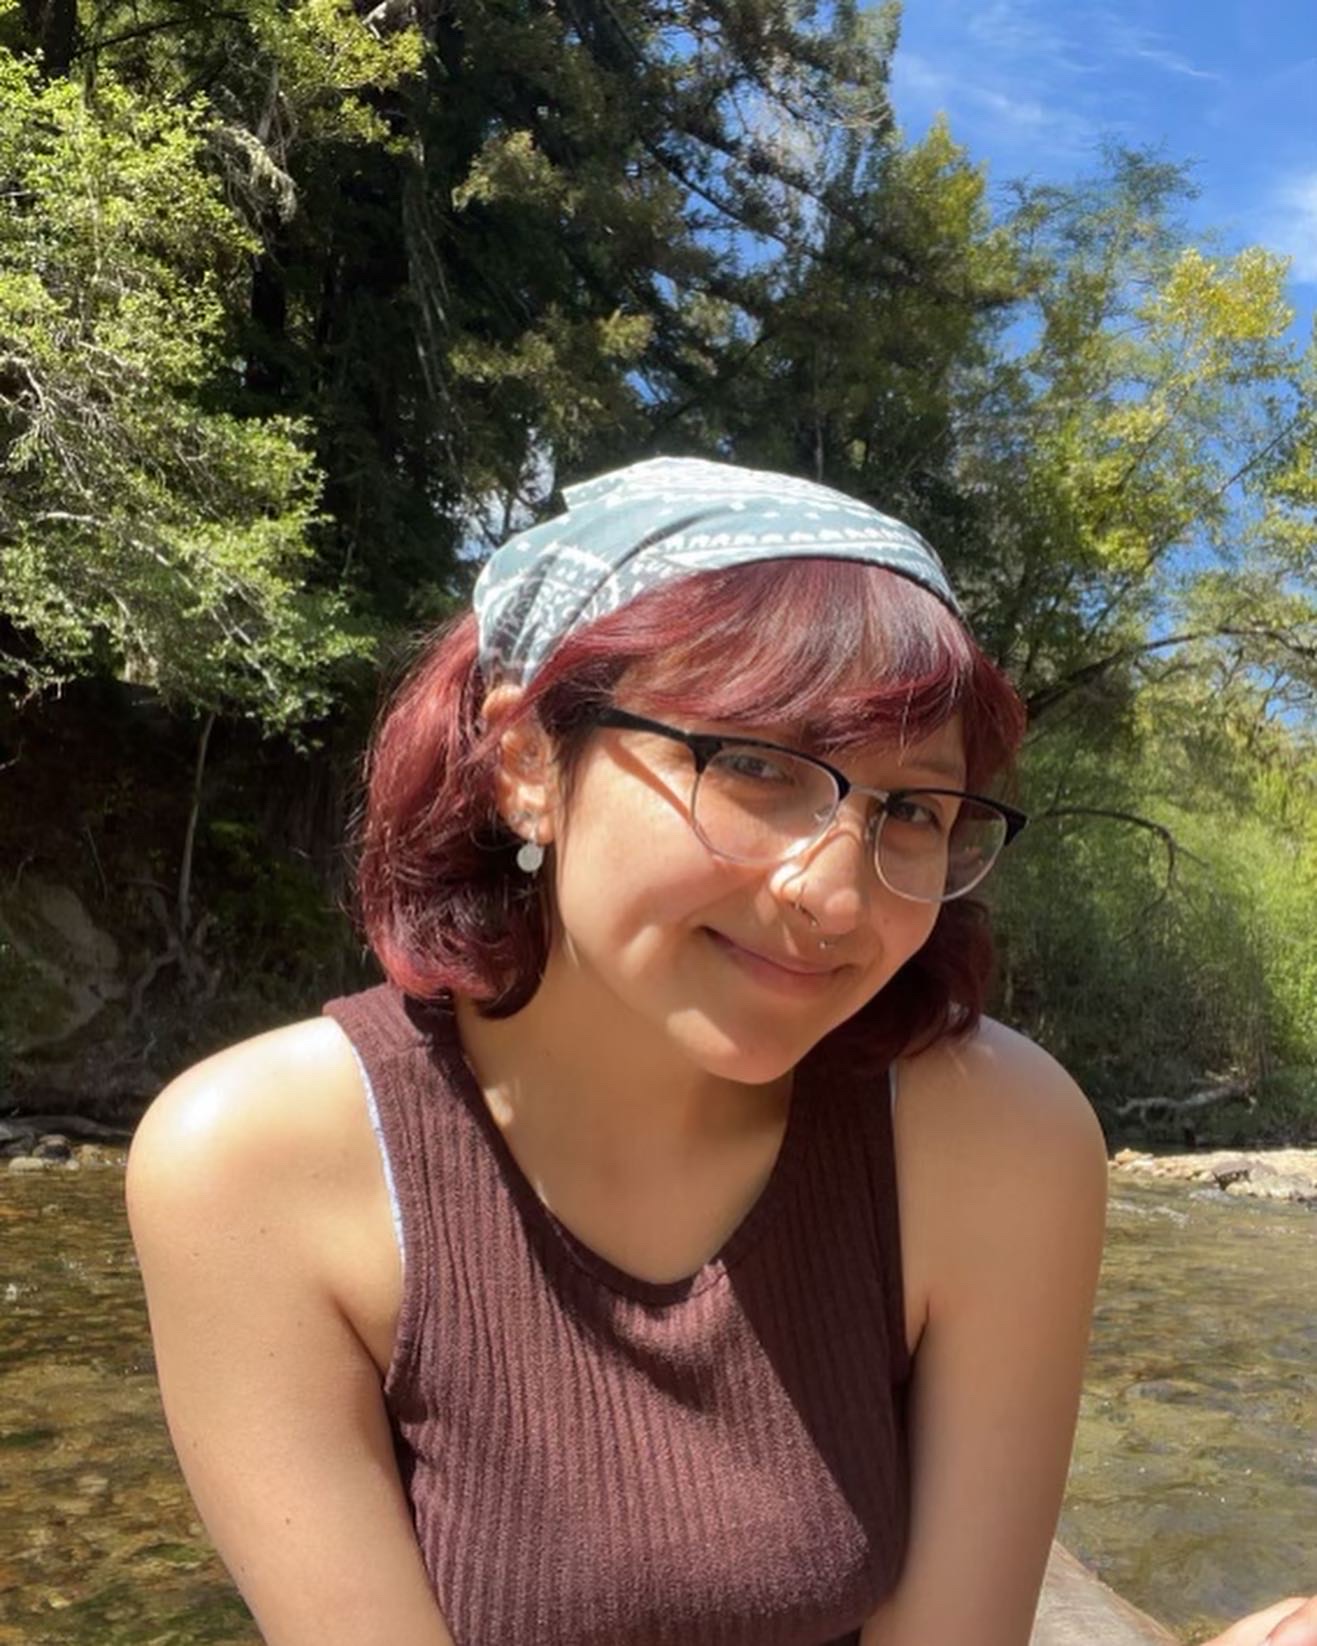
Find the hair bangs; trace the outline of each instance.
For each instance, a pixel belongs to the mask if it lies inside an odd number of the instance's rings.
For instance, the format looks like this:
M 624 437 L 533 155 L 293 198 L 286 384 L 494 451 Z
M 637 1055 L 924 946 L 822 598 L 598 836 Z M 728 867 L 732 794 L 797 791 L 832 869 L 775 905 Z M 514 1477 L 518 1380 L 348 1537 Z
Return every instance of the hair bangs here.
M 957 713 L 975 672 L 975 650 L 961 624 L 934 595 L 900 574 L 849 560 L 798 559 L 762 562 L 695 575 L 651 591 L 584 632 L 580 644 L 596 652 L 601 645 L 631 654 L 625 674 L 629 702 L 652 713 L 761 726 L 787 726 L 802 743 L 828 752 L 876 742 L 908 743 L 922 739 Z

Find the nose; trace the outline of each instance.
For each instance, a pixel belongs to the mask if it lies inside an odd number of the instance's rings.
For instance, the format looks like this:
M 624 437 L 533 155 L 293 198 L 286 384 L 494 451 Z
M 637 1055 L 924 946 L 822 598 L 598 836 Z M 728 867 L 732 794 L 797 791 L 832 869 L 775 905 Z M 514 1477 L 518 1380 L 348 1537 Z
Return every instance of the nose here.
M 817 923 L 819 934 L 835 939 L 856 929 L 865 922 L 878 882 L 873 860 L 873 837 L 866 797 L 858 795 L 849 797 L 825 834 L 776 866 L 771 881 L 776 896 L 785 904 L 806 909 Z

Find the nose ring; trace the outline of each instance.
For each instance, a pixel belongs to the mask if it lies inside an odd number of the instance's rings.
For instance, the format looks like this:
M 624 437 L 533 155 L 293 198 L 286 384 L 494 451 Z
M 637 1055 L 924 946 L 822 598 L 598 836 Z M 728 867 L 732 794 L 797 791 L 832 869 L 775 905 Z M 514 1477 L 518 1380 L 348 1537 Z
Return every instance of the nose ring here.
M 818 919 L 811 911 L 804 907 L 801 897 L 798 893 L 793 905 L 795 912 L 805 917 L 813 928 L 817 930 L 819 923 Z M 824 951 L 835 946 L 836 940 L 819 937 L 815 939 L 818 947 Z

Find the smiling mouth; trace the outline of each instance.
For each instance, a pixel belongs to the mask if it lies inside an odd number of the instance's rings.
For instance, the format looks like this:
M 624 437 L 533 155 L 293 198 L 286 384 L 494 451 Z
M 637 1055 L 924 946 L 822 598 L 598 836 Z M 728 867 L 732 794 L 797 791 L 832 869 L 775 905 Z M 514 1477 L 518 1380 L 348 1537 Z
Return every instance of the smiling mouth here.
M 835 965 L 819 966 L 796 960 L 772 956 L 744 947 L 722 933 L 707 927 L 711 937 L 735 957 L 756 967 L 762 967 L 785 978 L 799 979 L 803 982 L 821 980 L 833 976 L 840 968 Z

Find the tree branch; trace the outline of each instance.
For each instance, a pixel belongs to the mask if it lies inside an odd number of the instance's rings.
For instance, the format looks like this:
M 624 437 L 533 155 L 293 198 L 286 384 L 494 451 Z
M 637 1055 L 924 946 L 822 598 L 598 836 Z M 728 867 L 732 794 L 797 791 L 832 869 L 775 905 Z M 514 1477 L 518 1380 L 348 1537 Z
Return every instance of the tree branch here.
M 173 29 L 193 27 L 195 19 L 185 14 L 181 14 L 139 25 L 107 38 L 90 40 L 73 53 L 74 60 L 101 52 L 112 47 Z M 207 13 L 207 21 L 218 19 L 235 22 L 245 22 L 245 13 L 220 9 Z
M 1244 626 L 1224 624 L 1206 629 L 1177 634 L 1125 647 L 1079 667 L 1048 686 L 1028 695 L 1025 700 L 1031 723 L 1035 723 L 1076 691 L 1122 664 L 1161 650 L 1202 640 L 1222 638 L 1248 638 L 1268 640 L 1306 661 L 1317 659 L 1317 644 L 1307 646 L 1293 634 L 1267 626 Z
M 1203 861 L 1184 847 L 1168 827 L 1144 816 L 1118 809 L 1083 806 L 1054 806 L 1045 811 L 1034 815 L 1031 819 L 1033 823 L 1075 817 L 1096 817 L 1125 823 L 1153 834 L 1162 841 L 1167 853 L 1166 879 L 1160 895 L 1154 902 L 1163 902 L 1175 883 L 1179 859 L 1185 857 L 1202 867 L 1206 866 Z

